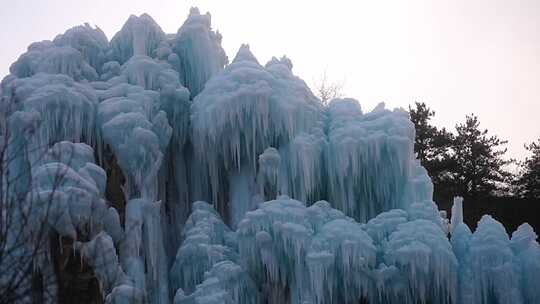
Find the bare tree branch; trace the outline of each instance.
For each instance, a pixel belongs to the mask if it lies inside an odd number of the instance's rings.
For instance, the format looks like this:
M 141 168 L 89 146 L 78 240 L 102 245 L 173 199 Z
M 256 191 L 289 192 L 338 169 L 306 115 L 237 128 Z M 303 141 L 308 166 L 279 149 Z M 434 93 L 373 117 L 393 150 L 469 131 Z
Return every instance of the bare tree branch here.
M 327 72 L 326 68 L 320 78 L 314 81 L 315 94 L 321 101 L 326 106 L 332 99 L 344 97 L 342 91 L 344 85 L 344 81 L 338 82 L 334 82 L 329 80 Z

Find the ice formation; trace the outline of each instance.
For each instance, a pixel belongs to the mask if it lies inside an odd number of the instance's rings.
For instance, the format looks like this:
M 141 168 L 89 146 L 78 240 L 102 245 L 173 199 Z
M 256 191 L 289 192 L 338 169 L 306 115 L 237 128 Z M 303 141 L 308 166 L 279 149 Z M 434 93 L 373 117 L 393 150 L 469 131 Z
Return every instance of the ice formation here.
M 228 58 L 221 46 L 222 37 L 219 32 L 215 32 L 211 30 L 211 17 L 209 12 L 202 16 L 197 8 L 191 8 L 189 15 L 184 23 L 177 32 L 176 36 L 171 42 L 173 54 L 168 55 L 170 59 L 175 60 L 179 73 L 184 85 L 188 88 L 193 96 L 195 96 L 202 91 L 207 81 L 214 75 L 221 71 L 228 62 Z
M 221 45 L 221 34 L 211 28 L 211 17 L 194 8 L 176 34 L 166 34 L 149 15 L 131 16 L 110 42 L 100 29 L 84 25 L 71 28 L 51 41 L 33 42 L 14 64 L 0 85 L 0 181 L 1 199 L 13 203 L 3 205 L 2 215 L 11 214 L 28 241 L 15 249 L 19 235 L 12 231 L 5 237 L 11 254 L 0 261 L 0 283 L 20 275 L 9 267 L 20 256 L 31 253 L 37 243 L 38 255 L 27 262 L 39 273 L 47 275 L 45 302 L 56 302 L 62 295 L 59 273 L 55 253 L 70 244 L 73 258 L 90 269 L 99 286 L 99 298 L 109 304 L 144 303 L 208 304 L 213 303 L 289 303 L 294 304 L 363 303 L 539 303 L 540 248 L 533 227 L 523 224 L 509 237 L 502 224 L 485 215 L 474 232 L 463 222 L 463 200 L 456 197 L 449 222 L 432 200 L 432 181 L 413 153 L 415 131 L 407 112 L 401 109 L 387 110 L 383 103 L 367 113 L 354 98 L 337 99 L 323 106 L 302 80 L 292 73 L 292 63 L 286 56 L 261 65 L 246 44 L 242 45 L 230 65 Z
M 184 291 L 192 293 L 196 285 L 202 283 L 205 272 L 209 271 L 213 265 L 226 260 L 234 262 L 238 262 L 238 258 L 236 238 L 236 234 L 225 225 L 211 205 L 205 202 L 198 201 L 194 203 L 193 210 L 184 227 L 184 240 L 176 255 L 175 261 L 171 269 L 171 279 L 176 289 L 181 287 Z
M 320 124 L 323 116 L 322 107 L 303 81 L 292 75 L 288 59 L 274 60 L 265 67 L 260 65 L 250 51 L 248 45 L 242 45 L 233 61 L 225 70 L 209 80 L 200 94 L 195 97 L 192 108 L 192 139 L 195 153 L 201 156 L 197 160 L 202 168 L 200 196 L 205 199 L 210 199 L 218 205 L 218 211 L 223 212 L 226 199 L 219 196 L 228 191 L 232 214 L 228 215 L 236 226 L 243 213 L 254 206 L 251 202 L 257 193 L 255 180 L 258 160 L 258 156 L 270 147 L 285 149 L 297 134 L 308 131 Z M 301 164 L 297 164 L 300 170 L 307 170 Z M 211 197 L 203 197 L 204 193 L 212 193 Z
M 140 16 L 131 15 L 122 28 L 111 40 L 110 44 L 109 57 L 112 60 L 123 64 L 135 55 L 152 56 L 154 52 L 165 38 L 165 34 L 156 22 L 147 14 L 143 14 Z
M 105 191 L 106 175 L 103 169 L 93 163 L 93 149 L 85 144 L 63 141 L 55 144 L 42 159 L 43 164 L 32 169 L 32 188 L 27 197 L 27 203 L 31 218 L 36 218 L 31 221 L 36 226 L 32 229 L 37 230 L 45 221 L 62 236 L 77 239 L 79 232 L 99 226 L 103 215 L 107 209 L 105 201 L 101 198 Z

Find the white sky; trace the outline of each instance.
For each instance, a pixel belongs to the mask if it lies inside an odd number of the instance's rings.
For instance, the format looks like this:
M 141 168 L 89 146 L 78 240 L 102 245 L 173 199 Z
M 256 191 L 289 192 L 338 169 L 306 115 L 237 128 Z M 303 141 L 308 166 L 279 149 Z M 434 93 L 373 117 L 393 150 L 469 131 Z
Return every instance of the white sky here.
M 84 1 L 80 0 L 0 0 L 0 78 L 7 74 L 9 67 L 31 42 L 49 39 L 73 26 L 86 22 L 100 27 L 110 39 L 121 27 L 131 14 L 149 13 L 167 33 L 176 32 L 185 19 L 191 6 L 198 6 L 202 12 L 211 11 L 213 28 L 223 33 L 223 46 L 231 61 L 241 43 L 249 43 L 252 51 L 263 64 L 273 56 L 287 55 L 293 61 L 295 73 L 311 84 L 326 70 L 331 80 L 344 82 L 344 94 L 359 100 L 365 110 L 371 110 L 379 101 L 385 101 L 388 107 L 406 107 L 416 101 L 423 101 L 436 111 L 436 124 L 452 129 L 457 122 L 462 122 L 468 113 L 478 114 L 482 127 L 509 141 L 509 157 L 523 158 L 526 154 L 522 144 L 540 138 L 540 0 L 459 0 L 445 1 L 429 0 L 395 1 L 382 0 L 372 1 L 253 1 L 222 1 L 123 0 L 119 1 L 103 0 Z

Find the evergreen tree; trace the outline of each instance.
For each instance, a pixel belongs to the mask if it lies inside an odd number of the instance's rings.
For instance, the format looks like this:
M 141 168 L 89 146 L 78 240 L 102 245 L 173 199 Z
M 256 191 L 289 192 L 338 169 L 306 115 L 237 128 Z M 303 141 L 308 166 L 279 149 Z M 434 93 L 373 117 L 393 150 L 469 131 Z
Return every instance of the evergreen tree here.
M 443 195 L 450 195 L 451 176 L 450 169 L 454 167 L 451 155 L 451 149 L 454 136 L 443 128 L 439 130 L 430 122 L 435 114 L 425 103 L 415 102 L 415 108 L 409 107 L 410 117 L 415 126 L 416 133 L 414 150 L 418 159 L 428 172 L 434 185 L 434 193 L 436 197 Z
M 507 148 L 500 148 L 508 142 L 506 140 L 502 140 L 495 136 L 488 135 L 488 130 L 481 130 L 478 118 L 472 114 L 466 117 L 465 123 L 456 125 L 456 130 L 457 134 L 453 140 L 453 158 L 455 167 L 451 170 L 453 175 L 454 190 L 457 195 L 473 198 L 499 194 L 507 189 L 507 184 L 510 180 L 511 175 L 504 167 L 513 161 L 502 159 L 507 150 Z
M 430 124 L 430 121 L 435 114 L 425 103 L 415 102 L 415 109 L 409 106 L 409 110 L 411 121 L 415 124 L 416 133 L 414 150 L 418 159 L 420 160 L 423 165 L 428 164 L 428 159 L 432 158 L 436 151 L 433 147 L 435 138 L 438 131 L 436 127 Z
M 533 199 L 540 199 L 540 137 L 537 141 L 525 146 L 525 147 L 532 155 L 526 158 L 524 162 L 521 163 L 521 171 L 517 179 L 517 187 L 518 195 L 524 198 Z

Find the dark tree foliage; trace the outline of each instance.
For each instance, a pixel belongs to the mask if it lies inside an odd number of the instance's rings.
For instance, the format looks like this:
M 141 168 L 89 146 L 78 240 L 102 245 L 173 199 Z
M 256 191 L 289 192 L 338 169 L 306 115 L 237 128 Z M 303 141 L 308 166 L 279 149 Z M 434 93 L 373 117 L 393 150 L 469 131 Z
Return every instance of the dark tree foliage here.
M 537 141 L 525 146 L 525 148 L 532 154 L 524 160 L 521 164 L 521 171 L 518 176 L 515 183 L 517 187 L 517 194 L 521 197 L 528 199 L 540 199 L 540 137 Z
M 414 123 L 416 131 L 415 145 L 414 149 L 418 159 L 424 164 L 427 164 L 429 159 L 431 159 L 438 154 L 437 148 L 434 143 L 437 136 L 438 131 L 436 127 L 430 124 L 430 120 L 436 114 L 424 103 L 415 102 L 416 109 L 409 106 L 409 110 L 411 121 Z
M 467 115 L 465 123 L 456 125 L 456 135 L 453 142 L 453 158 L 457 169 L 453 171 L 456 194 L 467 197 L 474 198 L 492 195 L 498 195 L 504 193 L 508 190 L 507 186 L 511 178 L 511 174 L 504 168 L 513 161 L 502 158 L 508 149 L 502 148 L 508 141 L 502 140 L 495 135 L 488 135 L 488 129 L 480 130 L 480 123 L 475 115 Z
M 451 171 L 454 167 L 454 161 L 451 155 L 452 149 L 453 135 L 444 129 L 439 130 L 431 124 L 431 120 L 435 113 L 425 103 L 415 102 L 415 108 L 409 108 L 411 119 L 415 126 L 416 132 L 415 145 L 414 150 L 417 157 L 428 172 L 434 184 L 434 193 L 436 197 L 447 194 L 451 191 Z
M 476 198 L 503 194 L 508 190 L 507 186 L 512 175 L 504 168 L 513 161 L 502 158 L 507 150 L 501 147 L 508 142 L 488 134 L 488 130 L 481 130 L 478 118 L 474 115 L 466 116 L 466 122 L 456 125 L 456 135 L 452 134 L 444 129 L 437 129 L 430 121 L 435 114 L 426 104 L 416 102 L 414 108 L 409 107 L 411 119 L 416 128 L 415 153 L 431 177 L 434 185 L 434 197 L 450 197 L 457 195 L 472 199 Z

